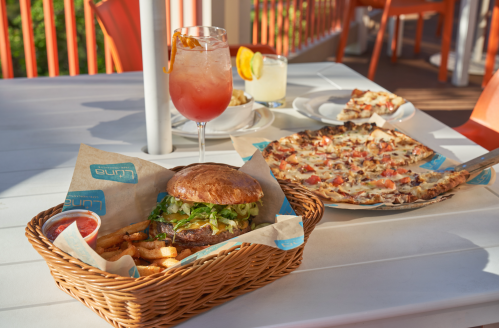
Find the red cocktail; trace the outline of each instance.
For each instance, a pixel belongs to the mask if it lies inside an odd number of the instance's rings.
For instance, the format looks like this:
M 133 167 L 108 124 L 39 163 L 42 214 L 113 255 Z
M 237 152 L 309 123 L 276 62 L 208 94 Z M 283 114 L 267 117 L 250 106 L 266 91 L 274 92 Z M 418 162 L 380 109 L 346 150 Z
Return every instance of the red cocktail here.
M 229 104 L 232 94 L 232 74 L 230 56 L 226 33 L 224 29 L 213 27 L 190 27 L 177 29 L 172 42 L 176 44 L 176 51 L 172 50 L 171 64 L 169 86 L 170 95 L 175 106 L 182 115 L 191 120 L 197 122 L 200 147 L 200 162 L 204 162 L 204 131 L 206 123 L 222 114 Z

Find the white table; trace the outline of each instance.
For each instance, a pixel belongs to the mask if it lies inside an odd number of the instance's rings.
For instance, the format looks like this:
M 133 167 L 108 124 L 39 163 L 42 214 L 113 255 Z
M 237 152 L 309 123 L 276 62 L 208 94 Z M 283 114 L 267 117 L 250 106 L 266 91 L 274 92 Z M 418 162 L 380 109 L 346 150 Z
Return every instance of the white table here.
M 236 299 L 183 323 L 180 327 L 462 327 L 499 322 L 499 183 L 472 194 L 458 194 L 453 199 L 418 210 L 389 212 L 359 211 L 328 209 L 307 243 L 303 265 L 293 273 L 265 287 Z M 174 137 L 175 153 L 154 157 L 139 150 L 146 144 L 142 73 L 7 80 L 0 81 L 0 270 L 0 321 L 2 327 L 108 327 L 107 323 L 56 287 L 44 261 L 25 239 L 24 230 L 26 223 L 39 212 L 62 202 L 68 189 L 80 142 L 102 149 L 140 157 L 168 167 L 197 162 L 197 140 Z M 289 65 L 288 106 L 294 97 L 308 91 L 334 87 L 330 80 L 343 88 L 376 88 L 375 84 L 341 64 L 315 63 Z M 400 128 L 442 154 L 463 161 L 485 153 L 484 149 L 419 110 L 413 119 L 399 124 Z M 318 129 L 322 124 L 296 114 L 291 108 L 274 110 L 277 121 L 260 136 L 274 138 L 304 129 Z M 233 150 L 229 140 L 207 141 L 207 159 L 240 166 L 243 162 Z M 236 86 L 242 87 L 242 81 L 236 76 Z

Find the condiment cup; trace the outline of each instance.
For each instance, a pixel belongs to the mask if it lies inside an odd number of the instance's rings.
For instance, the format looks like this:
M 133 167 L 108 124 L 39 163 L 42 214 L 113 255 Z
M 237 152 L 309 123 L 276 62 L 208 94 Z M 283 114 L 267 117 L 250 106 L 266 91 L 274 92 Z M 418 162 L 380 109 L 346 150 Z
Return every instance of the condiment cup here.
M 221 115 L 214 119 L 209 122 L 207 126 L 210 130 L 219 131 L 227 131 L 236 129 L 241 128 L 247 124 L 249 124 L 254 114 L 253 111 L 254 98 L 249 94 L 245 92 L 244 94 L 248 100 L 248 102 L 244 104 L 237 106 L 229 106 Z
M 68 211 L 62 212 L 52 217 L 46 221 L 42 227 L 42 232 L 46 237 L 46 232 L 51 226 L 55 224 L 59 221 L 65 219 L 79 217 L 86 217 L 94 220 L 97 222 L 97 226 L 94 231 L 90 234 L 83 238 L 91 248 L 95 249 L 98 234 L 101 224 L 101 220 L 99 216 L 95 213 L 91 211 L 85 210 L 70 210 Z M 51 240 L 52 242 L 55 240 Z

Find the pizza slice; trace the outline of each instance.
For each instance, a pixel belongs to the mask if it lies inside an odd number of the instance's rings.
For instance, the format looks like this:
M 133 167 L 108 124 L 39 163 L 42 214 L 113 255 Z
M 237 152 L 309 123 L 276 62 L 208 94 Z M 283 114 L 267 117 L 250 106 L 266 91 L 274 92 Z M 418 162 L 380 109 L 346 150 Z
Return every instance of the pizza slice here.
M 337 116 L 337 120 L 347 121 L 352 119 L 365 118 L 370 118 L 374 113 L 381 115 L 391 114 L 398 110 L 401 105 L 405 103 L 404 99 L 392 93 L 381 91 L 363 91 L 355 88 L 352 92 L 351 98 L 347 103 L 344 108 Z
M 419 173 L 411 172 L 401 168 L 396 169 L 388 169 L 379 174 L 366 174 L 364 178 L 346 173 L 324 180 L 313 174 L 308 178 L 301 181 L 302 185 L 323 199 L 337 203 L 346 203 L 366 205 L 380 203 L 391 203 L 395 204 L 410 203 L 420 199 L 425 200 L 431 199 L 463 183 L 468 179 L 469 175 L 468 171 L 461 171 L 431 172 Z

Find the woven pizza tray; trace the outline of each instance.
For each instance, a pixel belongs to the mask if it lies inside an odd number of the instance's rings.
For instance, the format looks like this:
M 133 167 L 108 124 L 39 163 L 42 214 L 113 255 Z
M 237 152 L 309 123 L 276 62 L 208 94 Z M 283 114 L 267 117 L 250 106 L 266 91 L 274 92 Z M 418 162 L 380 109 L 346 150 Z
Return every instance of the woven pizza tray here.
M 88 307 L 114 327 L 171 327 L 196 315 L 231 300 L 236 297 L 264 286 L 292 272 L 301 264 L 304 247 L 312 231 L 323 216 L 324 207 L 319 198 L 297 184 L 277 180 L 295 212 L 303 218 L 305 238 L 304 244 L 294 249 L 286 251 L 263 245 L 245 243 L 207 258 L 200 259 L 188 265 L 155 275 L 138 278 L 128 278 L 108 273 L 86 264 L 60 250 L 42 234 L 41 228 L 45 221 L 62 211 L 63 203 L 40 213 L 29 222 L 26 229 L 26 235 L 30 243 L 46 261 L 57 286 L 62 290 Z M 176 172 L 197 164 L 172 168 Z

